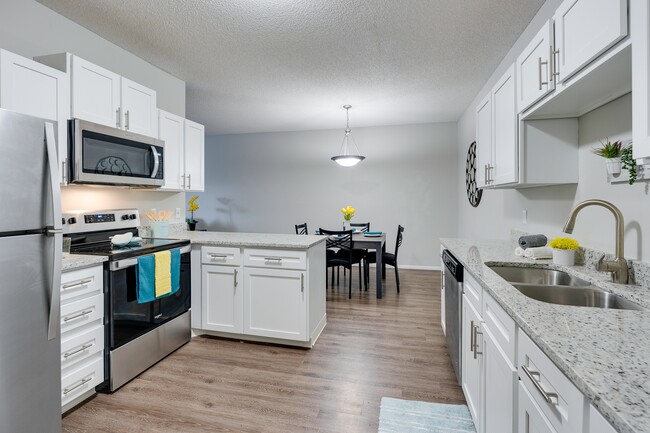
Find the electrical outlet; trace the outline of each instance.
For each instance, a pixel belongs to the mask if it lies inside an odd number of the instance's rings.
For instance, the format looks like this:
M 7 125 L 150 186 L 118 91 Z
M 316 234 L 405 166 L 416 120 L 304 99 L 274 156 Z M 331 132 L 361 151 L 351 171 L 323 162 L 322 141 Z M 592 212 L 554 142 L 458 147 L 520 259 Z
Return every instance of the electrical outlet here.
M 176 219 L 180 219 L 181 217 L 181 208 L 178 208 L 178 206 L 175 210 L 175 217 Z
M 527 223 L 527 210 L 523 210 L 522 213 L 522 222 L 525 226 Z

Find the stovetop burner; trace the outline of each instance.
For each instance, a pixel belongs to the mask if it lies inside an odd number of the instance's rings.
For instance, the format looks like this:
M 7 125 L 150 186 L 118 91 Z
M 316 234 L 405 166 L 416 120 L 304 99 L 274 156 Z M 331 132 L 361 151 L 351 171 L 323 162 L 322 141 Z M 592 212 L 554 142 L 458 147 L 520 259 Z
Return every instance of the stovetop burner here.
M 189 240 L 150 238 L 144 238 L 140 244 L 130 244 L 126 246 L 119 247 L 115 246 L 109 241 L 104 241 L 73 244 L 71 248 L 71 254 L 80 254 L 108 256 L 111 261 L 154 253 L 160 251 L 183 247 L 190 244 Z

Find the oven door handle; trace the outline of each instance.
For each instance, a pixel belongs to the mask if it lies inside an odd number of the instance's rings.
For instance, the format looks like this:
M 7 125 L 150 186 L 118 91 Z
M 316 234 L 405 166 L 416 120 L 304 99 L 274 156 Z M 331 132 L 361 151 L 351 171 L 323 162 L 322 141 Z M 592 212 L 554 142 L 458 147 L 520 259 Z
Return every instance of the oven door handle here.
M 154 161 L 154 163 L 152 171 L 150 176 L 151 178 L 155 178 L 157 174 L 159 166 L 159 158 L 158 153 L 155 146 L 151 145 L 150 148 L 153 155 Z
M 115 271 L 122 270 L 127 268 L 132 267 L 137 265 L 137 258 L 130 258 L 126 259 L 115 261 L 109 263 L 109 271 Z M 187 253 L 191 251 L 191 245 L 186 245 L 180 248 L 180 253 L 182 254 Z

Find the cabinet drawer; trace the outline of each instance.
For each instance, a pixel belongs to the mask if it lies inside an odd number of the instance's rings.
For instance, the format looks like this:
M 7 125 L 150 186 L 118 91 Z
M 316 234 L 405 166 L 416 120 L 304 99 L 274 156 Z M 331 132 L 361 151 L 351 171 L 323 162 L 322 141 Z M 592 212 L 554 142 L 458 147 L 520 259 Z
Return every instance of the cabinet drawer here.
M 240 248 L 222 247 L 202 247 L 201 251 L 202 263 L 205 264 L 211 264 L 228 265 L 239 266 L 241 261 Z
M 494 342 L 503 353 L 513 367 L 516 365 L 516 347 L 515 343 L 516 337 L 516 327 L 514 321 L 492 297 L 489 293 L 485 292 L 483 295 L 483 314 L 484 326 L 489 329 L 490 333 L 494 338 Z
M 522 383 L 542 412 L 558 433 L 568 433 L 581 432 L 583 427 L 583 419 L 585 400 L 584 396 L 538 347 L 532 341 L 520 328 L 519 332 L 518 351 L 519 376 Z
M 64 303 L 72 301 L 82 297 L 97 295 L 103 293 L 103 266 L 95 266 L 90 268 L 80 269 L 68 272 L 64 272 L 61 277 L 61 302 Z
M 547 433 L 556 433 L 556 431 L 543 414 L 539 407 L 534 401 L 527 389 L 520 381 L 519 383 L 519 390 L 518 425 L 518 431 L 524 433 L 524 432 Z
M 61 368 L 64 370 L 88 358 L 92 355 L 98 352 L 103 351 L 104 347 L 104 325 L 97 326 L 81 334 L 77 335 L 72 338 L 66 339 L 66 334 L 62 334 L 61 349 Z
M 285 250 L 263 249 L 244 249 L 244 265 L 249 266 L 269 268 L 290 269 L 306 269 L 306 251 Z
M 63 377 L 61 381 L 61 401 L 63 406 L 79 396 L 99 385 L 104 379 L 104 371 L 103 358 L 100 353 L 93 355 L 94 359 L 90 362 L 85 364 L 80 368 Z
M 465 271 L 464 274 L 463 293 L 465 294 L 468 301 L 479 314 L 482 315 L 483 289 L 479 282 L 475 279 L 471 273 Z
M 100 324 L 101 320 L 104 316 L 104 296 L 102 294 L 66 304 L 61 306 L 61 333 L 64 333 L 96 321 Z

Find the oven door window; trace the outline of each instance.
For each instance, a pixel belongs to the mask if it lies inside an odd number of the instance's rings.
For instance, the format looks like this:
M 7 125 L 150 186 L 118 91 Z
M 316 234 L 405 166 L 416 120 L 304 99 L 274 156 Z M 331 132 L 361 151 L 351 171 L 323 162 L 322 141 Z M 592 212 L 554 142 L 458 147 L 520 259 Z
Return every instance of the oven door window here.
M 150 145 L 129 140 L 110 136 L 90 131 L 83 131 L 82 140 L 82 168 L 84 173 L 141 178 L 162 178 L 163 157 L 163 151 L 162 147 Z

